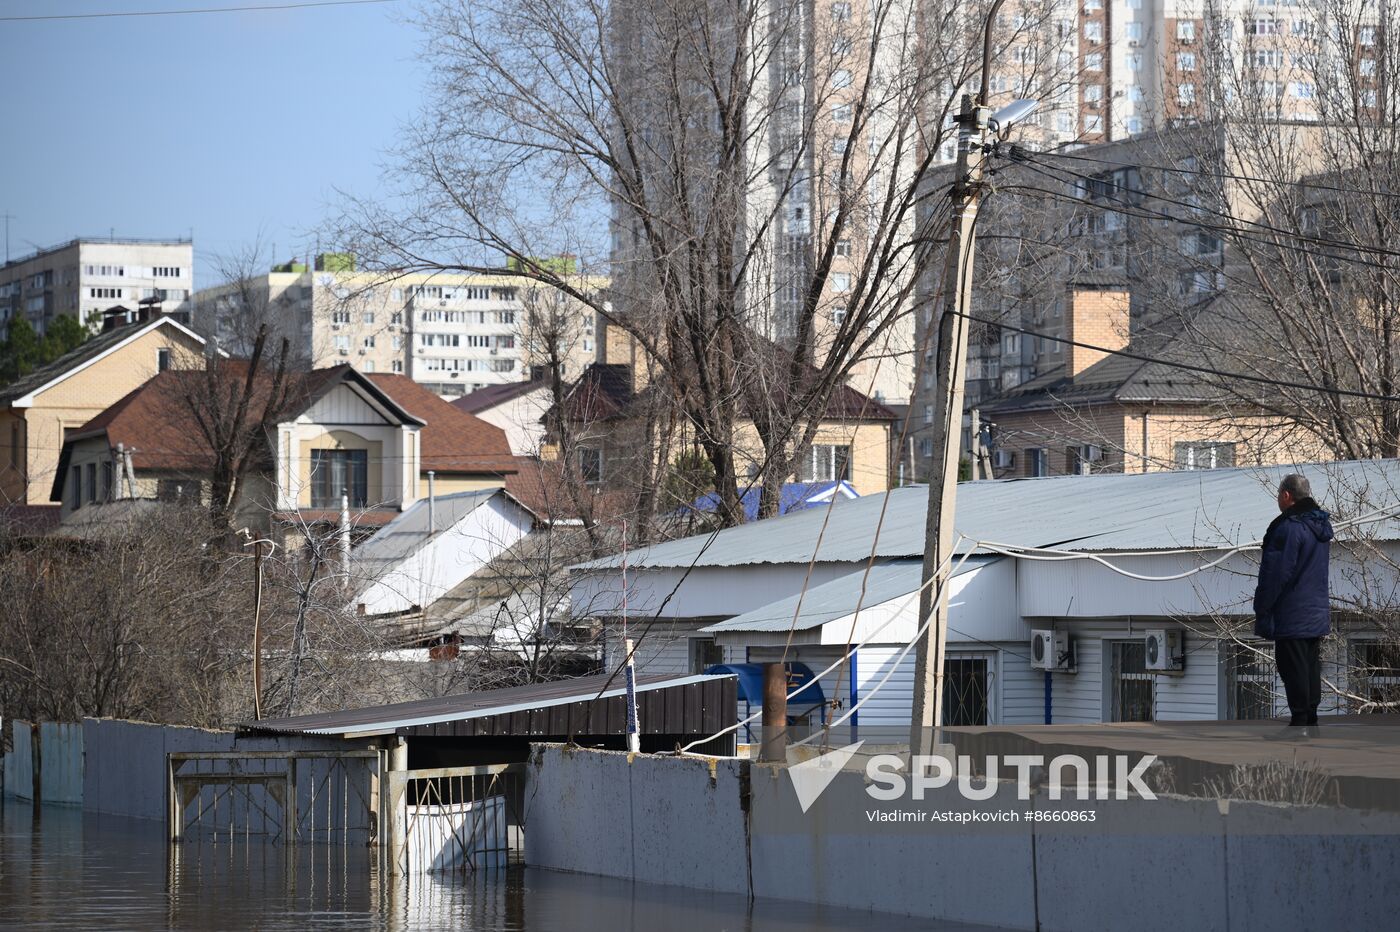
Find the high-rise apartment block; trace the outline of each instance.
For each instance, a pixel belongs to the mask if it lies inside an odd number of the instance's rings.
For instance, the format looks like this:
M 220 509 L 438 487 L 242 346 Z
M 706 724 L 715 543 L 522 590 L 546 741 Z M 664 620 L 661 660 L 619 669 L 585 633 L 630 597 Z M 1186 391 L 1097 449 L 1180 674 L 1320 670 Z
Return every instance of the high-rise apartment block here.
M 195 296 L 195 324 L 203 333 L 215 335 L 221 347 L 234 354 L 248 353 L 258 326 L 265 321 L 271 333 L 288 340 L 297 365 L 320 368 L 346 362 L 362 372 L 404 374 L 443 397 L 457 397 L 488 386 L 525 380 L 557 354 L 566 377 L 575 377 L 597 356 L 595 312 L 518 276 L 423 273 L 396 275 L 356 271 L 349 255 L 329 254 L 318 257 L 312 269 L 297 261 L 277 266 L 270 272 L 201 291 Z
M 40 335 L 55 318 L 66 315 L 97 328 L 103 312 L 119 305 L 134 313 L 140 304 L 158 305 L 161 312 L 179 317 L 186 314 L 193 284 L 193 245 L 189 239 L 140 239 L 112 237 L 104 239 L 78 239 L 7 262 L 0 270 L 0 328 L 8 327 L 9 321 L 24 316 Z

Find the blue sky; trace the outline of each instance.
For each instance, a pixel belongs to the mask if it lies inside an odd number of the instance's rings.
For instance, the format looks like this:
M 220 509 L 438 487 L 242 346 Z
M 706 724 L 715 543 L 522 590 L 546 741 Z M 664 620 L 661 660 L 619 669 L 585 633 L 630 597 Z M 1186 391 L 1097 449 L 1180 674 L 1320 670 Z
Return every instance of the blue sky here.
M 380 4 L 277 11 L 34 22 L 0 22 L 0 213 L 10 213 L 10 255 L 84 235 L 183 236 L 194 232 L 198 285 L 211 284 L 213 255 L 233 253 L 258 238 L 282 259 L 314 249 L 316 228 L 336 199 L 336 188 L 374 197 L 400 127 L 412 121 L 424 97 L 425 73 L 415 59 L 422 34 L 404 18 L 414 10 L 410 0 Z M 139 10 L 164 10 L 269 4 L 280 0 L 0 0 L 0 16 Z

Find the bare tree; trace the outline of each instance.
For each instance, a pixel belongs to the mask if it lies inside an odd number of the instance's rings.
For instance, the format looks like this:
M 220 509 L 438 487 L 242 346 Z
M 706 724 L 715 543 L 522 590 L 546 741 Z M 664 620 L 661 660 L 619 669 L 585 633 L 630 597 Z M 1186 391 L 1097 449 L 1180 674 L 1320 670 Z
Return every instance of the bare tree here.
M 504 272 L 492 258 L 582 303 L 626 332 L 658 375 L 656 397 L 672 415 L 648 426 L 642 442 L 657 442 L 680 425 L 711 464 L 723 523 L 741 522 L 740 488 L 750 482 L 735 457 L 742 423 L 751 422 L 763 451 L 755 480 L 771 488 L 788 476 L 840 385 L 878 381 L 902 401 L 911 381 L 913 273 L 928 259 L 933 233 L 919 233 L 916 214 L 931 167 L 940 160 L 960 90 L 976 72 L 981 5 L 871 1 L 834 15 L 819 5 L 752 0 L 653 4 L 549 1 L 470 3 L 443 0 L 423 17 L 437 94 L 400 156 L 400 210 L 352 201 L 337 234 L 360 255 L 383 268 Z M 1059 88 L 1061 61 L 1047 38 L 1053 3 L 1024 3 L 999 31 L 998 52 L 1013 42 L 1032 47 L 1016 83 L 1051 94 Z M 531 257 L 565 252 L 580 255 L 585 269 L 609 266 L 606 292 Z M 598 243 L 599 216 L 611 215 L 612 243 Z

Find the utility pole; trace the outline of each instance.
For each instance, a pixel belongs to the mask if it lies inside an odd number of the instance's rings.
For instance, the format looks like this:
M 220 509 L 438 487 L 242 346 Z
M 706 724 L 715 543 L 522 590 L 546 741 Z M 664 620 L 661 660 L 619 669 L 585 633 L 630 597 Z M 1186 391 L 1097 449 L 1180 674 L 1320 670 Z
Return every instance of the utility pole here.
M 919 619 L 932 619 L 917 644 L 910 740 L 912 756 L 931 754 L 941 741 L 949 582 L 954 535 L 956 491 L 960 454 L 968 336 L 976 219 L 985 175 L 991 114 L 988 106 L 992 31 L 996 15 L 1004 0 L 995 0 L 986 18 L 980 92 L 976 100 L 965 94 L 958 117 L 958 152 L 952 192 L 953 216 L 943 281 L 943 307 L 938 320 L 935 403 L 932 439 L 936 457 L 929 478 L 928 508 Z
M 8 264 L 10 259 L 10 219 L 19 219 L 7 212 L 2 215 L 4 220 L 5 234 L 5 263 Z

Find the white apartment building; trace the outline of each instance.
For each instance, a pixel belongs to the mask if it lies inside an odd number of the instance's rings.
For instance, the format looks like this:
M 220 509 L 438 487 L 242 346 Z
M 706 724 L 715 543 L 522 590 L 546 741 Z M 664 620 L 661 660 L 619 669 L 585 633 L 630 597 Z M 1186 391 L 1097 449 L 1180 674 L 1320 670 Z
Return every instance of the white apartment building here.
M 419 273 L 392 276 L 351 270 L 347 256 L 320 256 L 311 270 L 301 263 L 287 263 L 240 285 L 222 285 L 196 294 L 195 324 L 201 332 L 214 334 L 225 349 L 236 354 L 248 351 L 257 322 L 265 319 L 274 331 L 290 340 L 297 364 L 319 368 L 346 362 L 364 373 L 403 373 L 443 397 L 454 398 L 485 387 L 530 379 L 532 367 L 546 364 L 546 341 L 557 338 L 566 378 L 575 376 L 597 357 L 595 312 L 516 276 Z
M 134 311 L 143 300 L 160 300 L 160 311 L 178 316 L 187 315 L 193 284 L 193 244 L 189 239 L 140 239 L 111 237 L 106 239 L 76 239 L 6 263 L 0 270 L 0 326 L 7 327 L 10 320 L 23 315 L 41 335 L 52 320 L 61 315 L 72 316 L 96 329 L 100 324 L 101 312 L 118 305 Z

